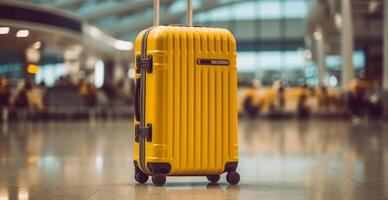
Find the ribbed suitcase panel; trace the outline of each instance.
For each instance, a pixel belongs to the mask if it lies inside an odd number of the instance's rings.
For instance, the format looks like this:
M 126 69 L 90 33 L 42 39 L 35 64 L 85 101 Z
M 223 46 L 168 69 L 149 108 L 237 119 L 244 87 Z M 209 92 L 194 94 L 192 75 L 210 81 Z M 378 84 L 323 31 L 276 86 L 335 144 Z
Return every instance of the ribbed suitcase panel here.
M 198 174 L 222 172 L 224 166 L 231 154 L 231 134 L 230 130 L 233 125 L 228 122 L 232 121 L 229 114 L 230 99 L 229 92 L 230 88 L 225 86 L 230 84 L 230 70 L 226 67 L 203 66 L 195 65 L 195 58 L 208 58 L 219 57 L 229 53 L 228 44 L 229 42 L 227 38 L 222 38 L 216 34 L 207 34 L 197 31 L 185 31 L 187 30 L 171 31 L 171 37 L 166 37 L 167 43 L 173 43 L 167 46 L 172 48 L 167 50 L 168 57 L 168 70 L 171 71 L 170 75 L 167 79 L 172 81 L 168 85 L 172 94 L 171 103 L 167 104 L 168 110 L 174 114 L 171 116 L 172 128 L 168 130 L 172 136 L 170 140 L 170 153 L 173 166 L 173 174 Z

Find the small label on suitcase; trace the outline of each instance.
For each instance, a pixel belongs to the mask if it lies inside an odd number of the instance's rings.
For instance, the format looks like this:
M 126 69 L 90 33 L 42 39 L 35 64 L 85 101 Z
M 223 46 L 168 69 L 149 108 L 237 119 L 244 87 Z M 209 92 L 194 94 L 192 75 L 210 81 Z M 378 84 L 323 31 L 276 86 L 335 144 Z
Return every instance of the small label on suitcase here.
M 230 64 L 229 60 L 225 59 L 206 59 L 200 58 L 198 59 L 197 60 L 197 64 L 200 65 L 213 65 L 224 66 L 228 66 Z

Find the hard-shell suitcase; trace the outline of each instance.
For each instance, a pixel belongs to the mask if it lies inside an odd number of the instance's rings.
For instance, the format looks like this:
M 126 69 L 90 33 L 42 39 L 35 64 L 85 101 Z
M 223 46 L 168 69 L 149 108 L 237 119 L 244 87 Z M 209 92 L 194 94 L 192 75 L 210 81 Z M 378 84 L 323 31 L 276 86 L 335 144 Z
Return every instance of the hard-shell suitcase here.
M 152 176 L 153 183 L 158 186 L 164 185 L 166 181 L 166 176 L 206 176 L 210 182 L 218 182 L 221 173 L 227 172 L 227 181 L 233 185 L 239 182 L 240 177 L 236 170 L 238 162 L 237 109 L 237 95 L 236 44 L 233 35 L 226 29 L 171 25 L 158 26 L 158 0 L 155 1 L 154 26 L 141 32 L 136 38 L 135 49 L 136 66 L 135 95 L 135 134 L 134 151 L 135 179 L 140 183 L 144 183 L 148 180 L 148 176 Z M 191 0 L 188 5 L 188 16 L 189 26 L 191 23 Z

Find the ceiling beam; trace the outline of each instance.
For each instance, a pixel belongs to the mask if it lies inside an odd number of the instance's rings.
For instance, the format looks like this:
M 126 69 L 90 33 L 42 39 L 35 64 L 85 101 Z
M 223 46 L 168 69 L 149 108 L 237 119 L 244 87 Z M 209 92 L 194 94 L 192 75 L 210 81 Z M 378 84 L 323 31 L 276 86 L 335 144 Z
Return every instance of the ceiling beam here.
M 138 20 L 134 19 L 130 19 L 117 24 L 109 28 L 108 27 L 109 31 L 119 36 L 127 33 L 133 31 L 137 31 L 145 28 L 150 26 L 152 21 L 153 16 L 146 15 L 142 15 L 144 16 L 137 16 Z M 193 13 L 197 14 L 203 12 L 220 7 L 238 3 L 244 2 L 247 0 L 236 0 L 232 1 L 225 2 L 211 1 L 206 1 L 206 3 L 203 2 L 201 7 L 198 8 L 193 10 Z M 186 16 L 186 10 L 183 10 L 183 11 L 175 13 L 167 13 L 161 12 L 161 19 L 160 21 L 164 23 L 175 23 L 179 20 Z
M 113 15 L 117 15 L 125 13 L 129 13 L 133 14 L 134 13 L 143 11 L 144 9 L 152 7 L 153 1 L 147 0 L 149 1 L 126 1 L 119 3 L 118 2 L 106 1 L 102 3 L 95 5 L 88 6 L 80 9 L 78 12 L 79 14 L 89 21 L 93 21 L 103 17 L 106 16 Z M 161 3 L 164 4 L 168 4 L 172 2 L 174 0 L 162 0 Z
M 78 5 L 82 3 L 83 2 L 85 1 L 83 0 L 59 0 L 55 1 L 51 2 L 53 3 L 48 3 L 47 5 L 55 7 L 62 8 L 64 9 L 73 7 Z

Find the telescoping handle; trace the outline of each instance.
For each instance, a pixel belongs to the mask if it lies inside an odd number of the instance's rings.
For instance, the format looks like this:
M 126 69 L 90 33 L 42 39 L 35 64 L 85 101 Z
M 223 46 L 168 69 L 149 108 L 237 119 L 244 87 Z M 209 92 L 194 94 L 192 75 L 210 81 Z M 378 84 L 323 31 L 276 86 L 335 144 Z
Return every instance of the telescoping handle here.
M 153 25 L 155 26 L 159 26 L 160 18 L 160 0 L 154 0 L 154 8 Z M 193 13 L 192 8 L 192 0 L 187 0 L 187 24 L 188 26 L 192 26 L 192 17 Z

